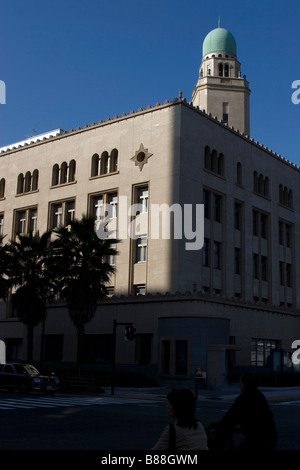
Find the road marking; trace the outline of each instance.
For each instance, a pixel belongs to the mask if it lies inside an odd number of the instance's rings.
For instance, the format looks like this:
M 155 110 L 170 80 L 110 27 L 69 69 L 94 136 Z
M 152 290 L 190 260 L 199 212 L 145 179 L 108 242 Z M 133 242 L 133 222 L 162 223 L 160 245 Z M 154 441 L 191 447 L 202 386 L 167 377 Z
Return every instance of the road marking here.
M 131 398 L 101 397 L 97 397 L 89 396 L 85 397 L 77 396 L 73 396 L 69 397 L 36 397 L 7 398 L 2 399 L 0 405 L 0 410 L 25 409 L 43 408 L 66 407 L 85 406 L 114 404 L 118 405 L 129 404 L 127 403 L 136 404 L 143 406 L 154 406 L 155 400 Z
M 295 400 L 293 401 L 289 401 L 277 403 L 277 405 L 296 405 L 300 404 L 300 401 L 299 400 Z

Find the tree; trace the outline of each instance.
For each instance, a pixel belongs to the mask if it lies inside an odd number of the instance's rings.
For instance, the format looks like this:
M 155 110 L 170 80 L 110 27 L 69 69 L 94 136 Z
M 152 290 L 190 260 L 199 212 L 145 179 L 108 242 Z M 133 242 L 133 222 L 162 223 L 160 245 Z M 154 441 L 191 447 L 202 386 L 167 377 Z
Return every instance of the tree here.
M 115 271 L 114 266 L 110 265 L 107 261 L 108 256 L 117 254 L 117 251 L 111 246 L 119 241 L 115 239 L 107 239 L 103 240 L 98 237 L 95 230 L 95 221 L 93 217 L 83 216 L 81 220 L 76 219 L 71 221 L 69 227 L 60 227 L 54 231 L 57 236 L 54 242 L 54 255 L 53 259 L 60 281 L 58 285 L 60 297 L 65 301 L 70 315 L 71 320 L 77 330 L 77 365 L 79 370 L 83 357 L 84 337 L 85 325 L 92 320 L 97 308 L 98 301 L 104 298 L 106 294 L 106 288 L 111 276 Z
M 34 328 L 46 318 L 46 307 L 47 301 L 52 299 L 54 290 L 55 280 L 55 273 L 51 271 L 49 261 L 51 258 L 51 231 L 48 231 L 40 236 L 38 231 L 34 235 L 32 232 L 27 235 L 18 235 L 16 240 L 12 240 L 2 248 L 5 255 L 5 270 L 8 276 L 9 284 L 12 289 L 11 300 L 13 307 L 21 321 L 27 326 L 27 361 L 32 363 L 33 357 L 33 338 Z

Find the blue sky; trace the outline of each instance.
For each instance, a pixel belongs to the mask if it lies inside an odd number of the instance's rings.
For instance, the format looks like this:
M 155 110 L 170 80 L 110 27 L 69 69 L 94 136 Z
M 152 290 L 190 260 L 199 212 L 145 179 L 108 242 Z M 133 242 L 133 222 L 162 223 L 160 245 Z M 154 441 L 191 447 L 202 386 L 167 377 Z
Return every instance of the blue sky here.
M 0 0 L 0 79 L 6 83 L 6 104 L 0 104 L 0 147 L 57 128 L 68 130 L 121 114 L 173 99 L 180 92 L 189 101 L 197 79 L 202 56 L 202 43 L 207 33 L 216 27 L 221 16 L 221 26 L 229 30 L 236 38 L 238 58 L 242 65 L 242 72 L 250 83 L 251 137 L 300 166 L 300 105 L 292 104 L 292 82 L 300 79 L 300 54 L 299 5 L 295 0 L 260 2 L 184 0 Z

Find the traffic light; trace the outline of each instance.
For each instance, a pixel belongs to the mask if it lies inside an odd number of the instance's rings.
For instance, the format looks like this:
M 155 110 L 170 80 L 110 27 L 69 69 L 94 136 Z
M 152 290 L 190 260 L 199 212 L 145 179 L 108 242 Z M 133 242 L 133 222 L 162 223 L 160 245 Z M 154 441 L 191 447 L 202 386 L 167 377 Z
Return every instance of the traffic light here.
M 135 334 L 136 328 L 133 327 L 132 324 L 127 324 L 125 330 L 125 340 L 130 341 L 134 340 L 135 338 Z

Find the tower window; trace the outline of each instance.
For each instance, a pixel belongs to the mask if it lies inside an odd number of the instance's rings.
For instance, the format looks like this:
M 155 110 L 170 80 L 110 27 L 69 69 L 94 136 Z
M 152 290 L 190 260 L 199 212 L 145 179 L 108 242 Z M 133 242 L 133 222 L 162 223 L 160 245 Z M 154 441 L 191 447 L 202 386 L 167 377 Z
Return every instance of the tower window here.
M 228 123 L 229 113 L 229 107 L 228 102 L 223 102 L 223 117 L 222 121 L 225 123 Z

